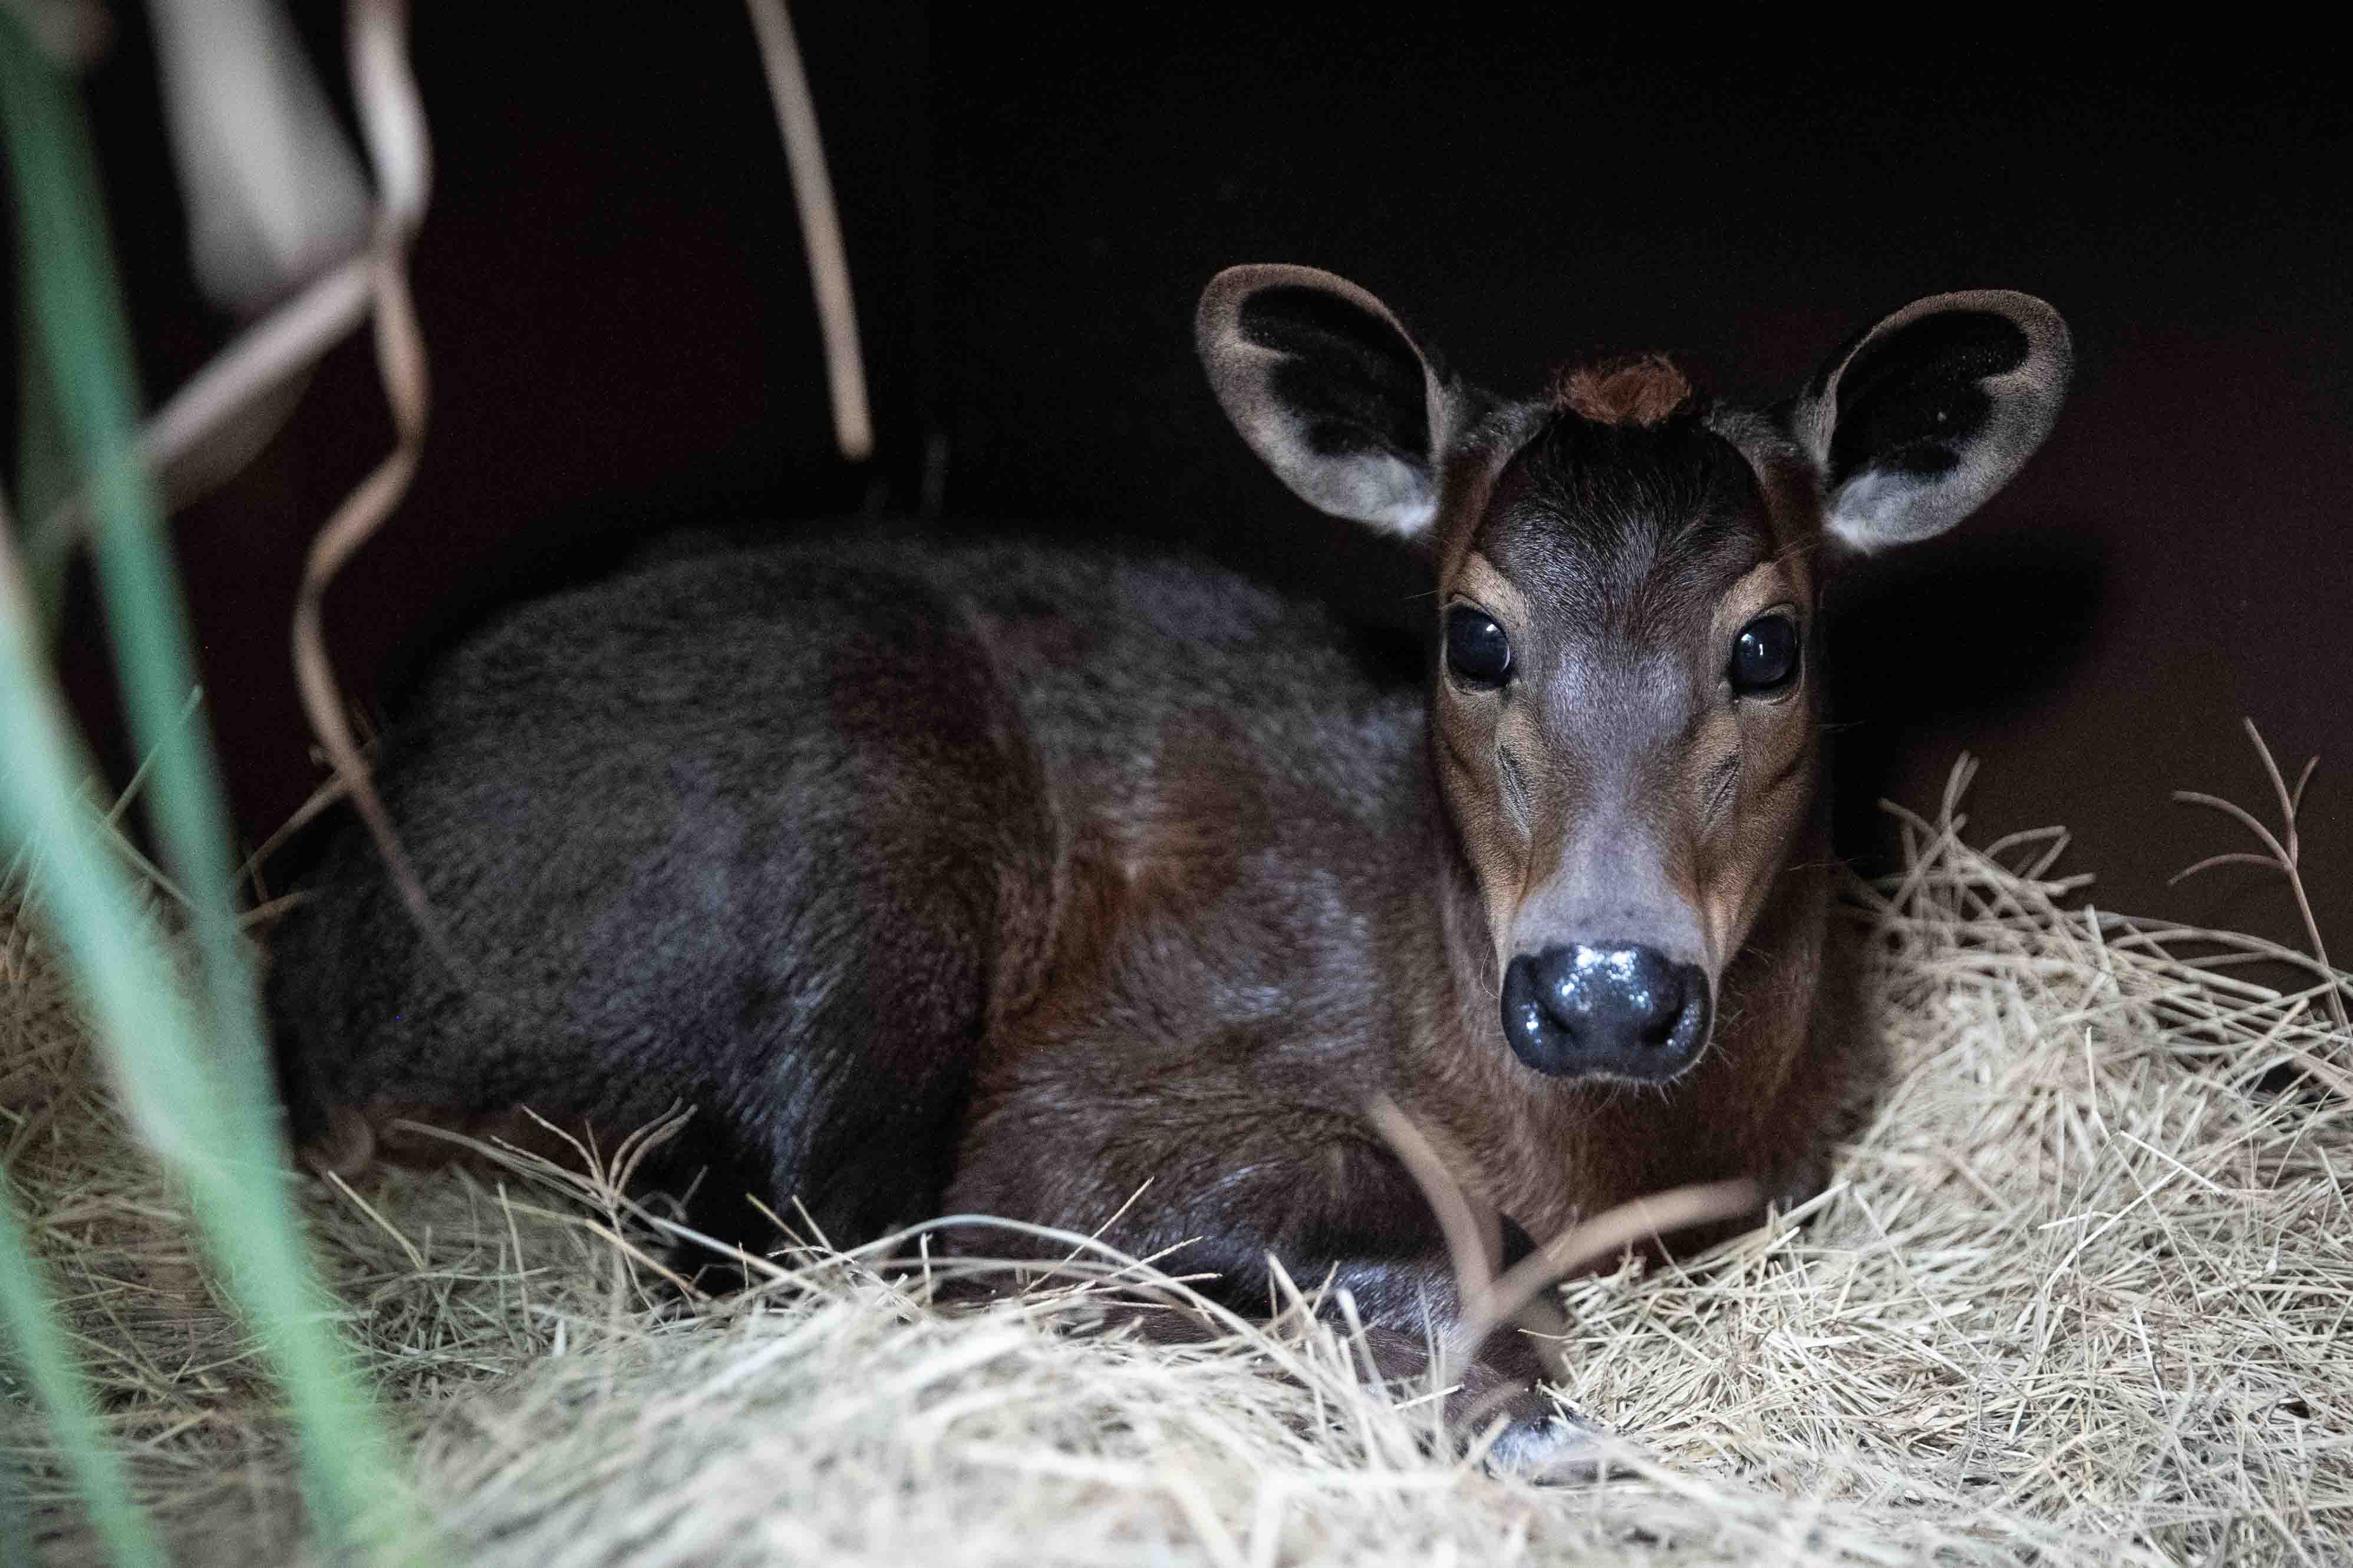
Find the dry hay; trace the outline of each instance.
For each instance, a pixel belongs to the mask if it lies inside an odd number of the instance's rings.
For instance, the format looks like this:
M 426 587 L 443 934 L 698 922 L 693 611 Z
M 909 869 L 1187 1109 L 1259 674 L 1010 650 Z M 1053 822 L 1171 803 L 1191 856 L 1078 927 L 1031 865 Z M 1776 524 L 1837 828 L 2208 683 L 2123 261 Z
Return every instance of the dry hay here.
M 1300 1315 L 1198 1347 L 1150 1347 L 1095 1327 L 1106 1278 L 1166 1279 L 1093 1256 L 1017 1299 L 952 1314 L 923 1307 L 921 1279 L 887 1283 L 855 1259 L 807 1250 L 748 1294 L 691 1310 L 649 1288 L 643 1223 L 546 1167 L 381 1174 L 348 1192 L 305 1183 L 304 1205 L 370 1371 L 412 1438 L 420 1494 L 448 1532 L 449 1562 L 529 1566 L 797 1563 L 2329 1563 L 2353 1561 L 2353 1363 L 2337 1347 L 2353 1297 L 2347 1092 L 2353 1049 L 2313 992 L 2281 994 L 2233 976 L 2263 943 L 2131 923 L 2075 904 L 2077 885 L 2050 879 L 2055 835 L 1968 848 L 1949 804 L 1940 824 L 1916 824 L 1910 873 L 1859 894 L 1890 1051 L 1886 1083 L 1808 1222 L 1749 1235 L 1680 1268 L 1588 1280 L 1567 1291 L 1571 1402 L 1623 1433 L 1625 1475 L 1600 1487 L 1547 1491 L 1430 1451 L 1431 1405 L 1394 1404 L 1356 1387 L 1341 1336 Z M 1 952 L 0 1138 L 137 1473 L 193 1563 L 299 1560 L 285 1439 L 249 1352 L 206 1291 L 170 1193 L 128 1149 L 68 1007 L 20 923 Z M 56 1562 L 90 1561 L 75 1512 L 18 1405 L 8 1447 L 29 1467 Z

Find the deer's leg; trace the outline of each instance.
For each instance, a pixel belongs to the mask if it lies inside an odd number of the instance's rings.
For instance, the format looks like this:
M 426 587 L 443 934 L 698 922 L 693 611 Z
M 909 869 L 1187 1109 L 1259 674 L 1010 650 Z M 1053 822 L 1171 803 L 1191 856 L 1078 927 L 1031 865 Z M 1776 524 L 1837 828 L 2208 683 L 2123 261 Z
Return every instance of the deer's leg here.
M 1514 1323 L 1497 1327 L 1476 1346 L 1454 1346 L 1463 1309 L 1445 1239 L 1425 1197 L 1396 1157 L 1359 1121 L 1319 1115 L 1315 1137 L 1302 1139 L 1305 1118 L 1292 1114 L 1269 1130 L 1264 1144 L 1242 1131 L 1223 1152 L 1222 1170 L 1164 1171 L 1146 1188 L 1141 1176 L 1101 1171 L 1052 1184 L 1066 1197 L 1083 1190 L 1106 1205 L 1103 1214 L 1041 1214 L 1023 1200 L 1038 1194 L 1035 1142 L 969 1143 L 950 1208 L 1019 1215 L 1102 1237 L 1122 1250 L 1141 1257 L 1177 1247 L 1166 1265 L 1175 1272 L 1215 1274 L 1198 1289 L 1240 1312 L 1263 1312 L 1274 1307 L 1271 1258 L 1305 1291 L 1323 1290 L 1326 1311 L 1336 1318 L 1341 1291 L 1353 1301 L 1377 1381 L 1427 1393 L 1434 1346 L 1448 1353 L 1447 1425 L 1464 1442 L 1482 1437 L 1501 1420 L 1489 1457 L 1513 1469 L 1550 1479 L 1582 1479 L 1592 1475 L 1590 1427 L 1562 1410 L 1545 1386 L 1546 1371 L 1535 1340 Z M 1146 1336 L 1164 1341 L 1197 1340 L 1210 1331 L 1179 1314 L 1156 1310 L 1140 1316 Z M 1002 1255 L 1017 1238 L 994 1233 L 969 1238 L 971 1249 Z M 1111 1213 L 1141 1186 L 1144 1193 L 1114 1220 Z

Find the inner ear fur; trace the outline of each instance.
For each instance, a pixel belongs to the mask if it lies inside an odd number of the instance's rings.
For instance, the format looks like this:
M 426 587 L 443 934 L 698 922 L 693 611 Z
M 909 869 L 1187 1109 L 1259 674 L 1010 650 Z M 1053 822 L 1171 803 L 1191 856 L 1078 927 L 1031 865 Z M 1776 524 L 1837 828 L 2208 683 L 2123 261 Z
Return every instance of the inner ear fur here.
M 1979 290 L 1931 296 L 1903 308 L 1869 329 L 1827 363 L 1795 406 L 1792 433 L 1813 462 L 1822 489 L 1824 526 L 1832 537 L 1860 551 L 1908 542 L 1944 531 L 1977 510 L 2015 474 L 2048 435 L 2063 402 L 2073 363 L 2069 331 L 2057 311 L 2041 299 L 2012 290 Z
M 1298 266 L 1257 265 L 1228 268 L 1209 282 L 1196 314 L 1196 342 L 1215 394 L 1246 443 L 1293 492 L 1323 511 L 1409 535 L 1425 534 L 1438 512 L 1441 454 L 1449 436 L 1451 399 L 1445 376 L 1389 310 L 1371 293 L 1331 273 Z

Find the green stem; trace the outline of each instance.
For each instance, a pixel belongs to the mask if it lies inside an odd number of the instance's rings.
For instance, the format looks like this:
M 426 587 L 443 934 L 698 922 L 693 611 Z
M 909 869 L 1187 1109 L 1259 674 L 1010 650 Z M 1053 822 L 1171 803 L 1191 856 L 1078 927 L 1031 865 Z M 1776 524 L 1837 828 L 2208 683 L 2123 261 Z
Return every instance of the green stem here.
M 355 1544 L 383 1523 L 390 1447 L 328 1315 L 290 1194 L 252 973 L 237 921 L 225 800 L 205 724 L 181 711 L 194 679 L 193 643 L 152 481 L 138 456 L 135 378 L 111 254 L 102 229 L 97 174 L 77 102 L 13 17 L 0 11 L 0 100 L 16 190 L 22 265 L 60 421 L 90 479 L 98 584 L 136 746 L 154 759 L 147 815 L 165 864 L 192 901 L 189 917 L 201 974 L 201 1010 L 192 1018 L 156 955 L 155 936 L 115 868 L 89 852 L 87 822 L 51 795 L 6 802 L 16 834 L 42 846 L 50 871 L 40 887 L 137 1121 L 187 1179 L 195 1215 L 226 1267 L 228 1287 L 279 1373 L 295 1416 L 313 1521 L 331 1541 Z M 51 714 L 57 743 L 38 763 L 16 743 L 53 728 L 37 718 L 47 674 L 37 663 L 9 671 L 7 795 L 69 778 L 63 712 Z M 9 660 L 36 655 L 21 594 L 11 584 Z

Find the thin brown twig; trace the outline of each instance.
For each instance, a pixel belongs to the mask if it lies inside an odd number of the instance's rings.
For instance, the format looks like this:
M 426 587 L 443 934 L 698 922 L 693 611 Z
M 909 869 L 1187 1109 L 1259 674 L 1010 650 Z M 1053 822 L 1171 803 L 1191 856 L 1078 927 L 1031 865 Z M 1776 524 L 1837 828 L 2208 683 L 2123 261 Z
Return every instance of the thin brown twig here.
M 446 967 L 470 986 L 470 973 L 448 942 L 374 786 L 337 687 L 323 630 L 323 600 L 327 587 L 353 554 L 376 531 L 406 495 L 420 458 L 430 398 L 427 358 L 406 270 L 408 251 L 430 192 L 430 148 L 406 47 L 406 0 L 362 0 L 351 11 L 348 42 L 356 110 L 379 187 L 379 213 L 369 255 L 372 305 L 380 378 L 395 423 L 396 446 L 336 510 L 312 541 L 298 591 L 290 633 L 299 697 L 316 736 L 377 848 L 408 911 Z
M 873 435 L 846 252 L 812 95 L 784 0 L 746 0 L 786 153 L 821 333 L 838 447 L 846 459 L 860 462 L 872 453 Z
M 259 889 L 263 869 L 278 850 L 304 827 L 345 797 L 346 784 L 340 776 L 332 776 L 321 784 L 248 856 L 238 870 L 238 882 Z
M 1367 1108 L 1368 1120 L 1385 1138 L 1430 1204 L 1446 1243 L 1461 1298 L 1465 1302 L 1489 1289 L 1501 1257 L 1500 1217 L 1492 1208 L 1475 1203 L 1425 1132 L 1388 1096 L 1376 1096 Z
M 328 347 L 344 338 L 368 312 L 373 257 L 364 253 L 346 259 L 306 284 L 301 292 L 245 330 L 179 389 L 141 430 L 140 452 L 174 510 L 187 506 L 235 474 L 274 430 L 267 420 L 252 423 L 238 452 L 224 454 L 215 445 L 222 431 L 234 428 L 258 407 L 304 379 Z M 40 558 L 61 553 L 88 529 L 90 513 L 88 493 L 78 489 L 53 507 L 36 525 L 31 547 Z
M 1687 1185 L 1629 1201 L 1571 1228 L 1512 1267 L 1465 1313 L 1451 1340 L 1458 1354 L 1471 1355 L 1488 1334 L 1514 1318 L 1546 1289 L 1609 1257 L 1646 1240 L 1654 1242 L 1694 1226 L 1757 1212 L 1763 1200 L 1757 1184 L 1744 1177 L 1727 1181 Z
M 1449 1244 L 1460 1303 L 1456 1322 L 1445 1337 L 1432 1367 L 1436 1386 L 1451 1386 L 1455 1367 L 1474 1354 L 1491 1334 L 1523 1313 L 1547 1289 L 1613 1253 L 1697 1226 L 1757 1211 L 1762 1202 L 1758 1184 L 1746 1178 L 1688 1185 L 1631 1200 L 1560 1234 L 1497 1277 L 1481 1236 L 1499 1230 L 1500 1215 L 1472 1197 L 1428 1138 L 1398 1107 L 1383 1096 L 1370 1105 L 1368 1115 L 1394 1149 L 1431 1205 Z

